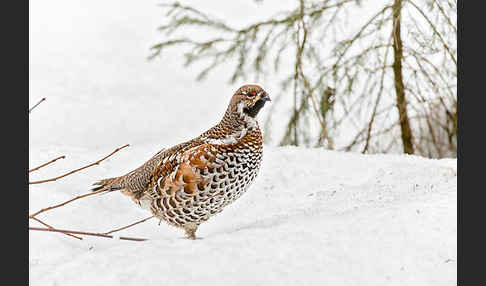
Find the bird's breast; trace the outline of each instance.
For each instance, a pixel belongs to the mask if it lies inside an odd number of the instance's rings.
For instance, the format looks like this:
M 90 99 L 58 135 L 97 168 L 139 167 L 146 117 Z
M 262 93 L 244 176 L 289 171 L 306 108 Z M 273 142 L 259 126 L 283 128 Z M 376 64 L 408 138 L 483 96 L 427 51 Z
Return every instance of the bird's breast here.
M 199 223 L 206 220 L 211 216 L 219 212 L 227 205 L 239 198 L 248 188 L 257 176 L 262 158 L 261 134 L 248 133 L 235 144 L 203 144 L 180 154 L 175 158 L 176 163 L 169 174 L 160 177 L 155 186 L 158 198 L 152 203 L 153 211 L 160 217 L 172 224 L 180 226 L 188 222 Z

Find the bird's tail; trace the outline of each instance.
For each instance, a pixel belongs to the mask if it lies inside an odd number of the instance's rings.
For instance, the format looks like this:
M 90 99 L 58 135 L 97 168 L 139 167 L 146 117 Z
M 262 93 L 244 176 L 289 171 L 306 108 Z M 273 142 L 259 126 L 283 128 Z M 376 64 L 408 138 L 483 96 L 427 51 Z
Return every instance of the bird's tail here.
M 119 177 L 115 177 L 113 178 L 103 179 L 94 183 L 93 186 L 97 186 L 93 188 L 90 190 L 94 192 L 96 191 L 99 191 L 104 189 L 105 192 L 109 192 L 114 191 L 121 189 L 120 187 L 115 186 L 114 182 L 115 183 Z

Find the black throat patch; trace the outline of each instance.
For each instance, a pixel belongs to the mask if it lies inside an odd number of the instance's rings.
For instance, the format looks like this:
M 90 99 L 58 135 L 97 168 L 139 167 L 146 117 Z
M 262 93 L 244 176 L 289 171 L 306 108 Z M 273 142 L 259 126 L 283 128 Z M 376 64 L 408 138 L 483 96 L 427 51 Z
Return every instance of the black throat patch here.
M 260 99 L 251 107 L 246 107 L 243 109 L 244 113 L 248 115 L 253 118 L 258 114 L 261 109 L 265 105 L 266 101 L 264 99 Z

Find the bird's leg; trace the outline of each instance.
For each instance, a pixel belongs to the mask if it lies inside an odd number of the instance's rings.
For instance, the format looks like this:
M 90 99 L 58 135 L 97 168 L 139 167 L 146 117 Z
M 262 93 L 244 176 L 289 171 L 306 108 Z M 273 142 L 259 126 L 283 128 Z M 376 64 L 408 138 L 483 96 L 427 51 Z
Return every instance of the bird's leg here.
M 198 225 L 194 223 L 186 223 L 183 228 L 184 228 L 185 232 L 185 236 L 186 235 L 188 239 L 195 240 L 196 238 L 195 234 L 198 227 Z

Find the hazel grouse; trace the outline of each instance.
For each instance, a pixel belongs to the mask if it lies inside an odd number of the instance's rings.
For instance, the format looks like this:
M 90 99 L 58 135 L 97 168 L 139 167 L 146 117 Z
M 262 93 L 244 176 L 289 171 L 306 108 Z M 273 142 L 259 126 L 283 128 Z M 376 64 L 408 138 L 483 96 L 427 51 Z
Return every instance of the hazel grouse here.
M 184 229 L 187 237 L 195 240 L 195 234 L 199 225 L 214 215 L 222 211 L 224 207 L 238 199 L 246 191 L 257 176 L 262 158 L 262 134 L 257 121 L 256 116 L 270 98 L 266 92 L 258 85 L 244 85 L 235 92 L 230 101 L 222 120 L 216 125 L 194 139 L 160 151 L 140 167 L 122 176 L 98 181 L 93 191 L 115 191 L 119 190 L 133 199 L 139 205 L 149 209 L 157 217 L 171 225 Z

